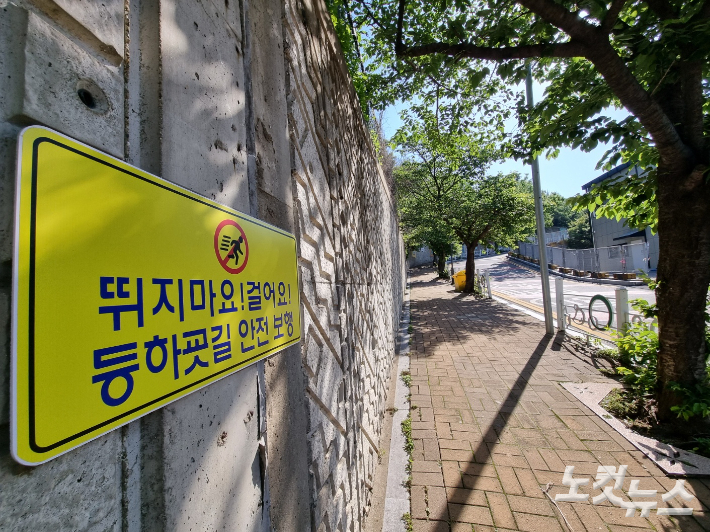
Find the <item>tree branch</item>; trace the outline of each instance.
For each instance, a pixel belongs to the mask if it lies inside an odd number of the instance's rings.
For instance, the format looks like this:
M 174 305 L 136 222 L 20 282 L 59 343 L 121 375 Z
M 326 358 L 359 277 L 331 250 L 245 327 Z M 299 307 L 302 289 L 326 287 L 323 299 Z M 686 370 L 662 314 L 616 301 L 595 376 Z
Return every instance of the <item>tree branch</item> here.
M 492 226 L 490 223 L 486 225 L 482 231 L 475 240 L 479 242 L 488 235 L 488 234 L 492 228 Z
M 685 61 L 680 64 L 681 89 L 683 96 L 683 135 L 686 141 L 700 158 L 704 159 L 705 140 L 704 136 L 703 107 L 704 102 L 702 81 L 703 75 L 703 63 L 699 61 Z M 707 164 L 708 160 L 702 161 Z
M 403 50 L 403 22 L 405 7 L 406 0 L 399 0 L 398 16 L 397 23 L 397 30 L 395 44 L 395 52 L 396 56 L 400 57 Z
M 368 17 L 374 24 L 384 32 L 388 31 L 383 25 L 375 16 L 367 4 L 364 0 L 360 0 L 359 3 L 364 8 L 365 12 Z M 434 85 L 438 87 L 442 87 L 441 83 L 432 76 L 427 74 L 426 76 Z M 410 61 L 405 60 L 404 63 L 408 66 L 414 71 L 420 70 L 417 66 Z M 393 67 L 398 74 L 401 74 L 401 71 L 395 67 Z
M 589 24 L 582 19 L 575 13 L 569 11 L 560 5 L 551 0 L 517 0 L 517 2 L 539 16 L 546 21 L 563 30 L 574 39 L 578 39 L 584 41 L 591 41 L 598 40 L 601 35 L 599 28 Z
M 621 102 L 641 123 L 652 137 L 661 156 L 668 164 L 685 167 L 692 163 L 694 156 L 691 149 L 684 143 L 674 125 L 658 103 L 650 96 L 611 45 L 606 34 L 599 28 L 587 23 L 552 0 L 515 0 L 520 4 L 550 23 L 567 33 L 571 38 L 570 42 L 505 48 L 485 48 L 466 43 L 454 45 L 442 43 L 435 43 L 405 48 L 402 41 L 405 0 L 399 0 L 399 14 L 397 22 L 397 41 L 394 46 L 397 56 L 415 57 L 435 53 L 443 53 L 457 57 L 466 57 L 495 60 L 520 59 L 535 57 L 585 57 L 592 62 Z M 655 6 L 663 0 L 646 0 Z M 702 9 L 703 15 L 710 1 L 706 1 Z
M 516 0 L 521 4 L 567 33 L 574 39 L 585 43 L 584 54 L 595 66 L 615 94 L 626 108 L 637 117 L 654 139 L 660 154 L 668 163 L 685 166 L 689 164 L 693 157 L 690 149 L 685 145 L 671 121 L 656 101 L 651 98 L 610 44 L 606 35 L 598 28 L 593 27 L 551 0 Z M 653 0 L 646 0 L 655 3 L 666 2 Z
M 365 73 L 364 65 L 360 49 L 359 38 L 357 33 L 355 29 L 354 22 L 351 13 L 351 11 L 348 0 L 344 0 L 344 5 L 352 36 L 355 44 L 355 47 L 358 59 L 360 65 L 360 69 L 363 74 Z
M 587 58 L 592 62 L 621 103 L 637 118 L 652 137 L 661 156 L 666 161 L 679 167 L 683 167 L 689 164 L 694 155 L 680 137 L 673 123 L 661 107 L 640 84 L 628 67 L 609 43 L 604 44 L 588 50 Z
M 535 57 L 584 57 L 583 47 L 574 41 L 576 35 L 586 38 L 597 37 L 594 28 L 563 8 L 548 0 L 518 0 L 521 4 L 547 20 L 546 16 L 551 17 L 548 21 L 563 29 L 574 38 L 569 43 L 556 43 L 500 48 L 479 47 L 469 43 L 450 44 L 444 43 L 433 43 L 411 47 L 405 47 L 403 41 L 403 22 L 406 0 L 399 0 L 399 5 L 396 34 L 395 53 L 397 57 L 418 57 L 435 53 L 439 53 L 459 58 L 463 57 L 494 60 L 523 59 Z M 535 6 L 542 12 L 537 13 Z M 559 22 L 563 25 L 558 25 L 555 21 Z
M 422 180 L 422 184 L 426 189 L 430 197 L 440 198 L 441 192 L 436 169 L 436 161 L 437 157 L 436 154 L 431 162 L 430 162 L 419 148 L 419 146 L 415 146 L 411 148 L 421 159 L 423 163 L 426 167 L 433 182 L 437 190 L 436 194 L 431 190 L 427 179 Z
M 605 16 L 603 22 L 602 20 L 601 28 L 604 33 L 609 34 L 615 25 L 618 20 L 619 15 L 625 4 L 627 0 L 613 0 L 611 5 Z
M 380 22 L 374 15 L 367 4 L 364 0 L 360 0 L 358 3 L 364 8 L 365 12 L 372 22 L 383 31 L 387 31 L 384 27 Z
M 406 47 L 400 42 L 398 57 L 418 57 L 437 53 L 452 56 L 458 58 L 468 58 L 496 60 L 524 59 L 538 57 L 558 57 L 563 58 L 584 57 L 584 47 L 579 43 L 572 41 L 565 43 L 555 43 L 501 48 L 481 47 L 468 43 L 451 44 L 445 43 L 432 43 L 410 47 Z
M 673 61 L 667 69 L 653 90 L 652 92 L 651 90 L 650 96 L 653 96 L 659 88 L 670 71 L 673 66 L 674 66 L 676 62 L 675 58 Z
M 410 146 L 410 149 L 416 153 L 418 155 L 419 155 L 430 174 L 430 175 L 434 176 L 434 171 L 431 165 L 436 163 L 430 163 L 420 149 L 419 145 L 413 145 L 415 146 Z

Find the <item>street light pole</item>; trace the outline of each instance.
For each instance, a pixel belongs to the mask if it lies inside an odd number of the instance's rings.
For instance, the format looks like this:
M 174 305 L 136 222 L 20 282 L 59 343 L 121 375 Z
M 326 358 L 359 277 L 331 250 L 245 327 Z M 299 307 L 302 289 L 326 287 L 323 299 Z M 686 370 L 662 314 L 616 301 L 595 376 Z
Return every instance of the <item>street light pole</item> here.
M 532 160 L 532 175 L 537 233 L 539 252 L 539 257 L 542 286 L 542 294 L 546 333 L 551 334 L 555 332 L 552 315 L 552 310 L 550 292 L 550 286 L 548 270 L 548 264 L 546 255 L 545 228 L 539 168 L 537 157 Z M 527 105 L 531 110 L 534 104 L 532 90 L 532 79 L 530 62 L 527 62 L 526 87 Z

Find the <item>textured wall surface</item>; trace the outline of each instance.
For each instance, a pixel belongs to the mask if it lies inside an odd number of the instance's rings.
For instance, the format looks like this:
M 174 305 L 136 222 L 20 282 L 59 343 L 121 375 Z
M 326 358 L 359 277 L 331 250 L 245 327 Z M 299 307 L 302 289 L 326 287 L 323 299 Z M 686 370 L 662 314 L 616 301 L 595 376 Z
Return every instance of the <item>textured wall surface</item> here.
M 329 19 L 322 2 L 303 0 L 286 1 L 285 20 L 288 64 L 290 78 L 289 117 L 300 255 L 304 336 L 303 349 L 309 409 L 308 444 L 310 453 L 311 489 L 314 495 L 313 526 L 316 530 L 358 530 L 361 517 L 367 512 L 374 468 L 377 463 L 380 432 L 402 298 L 404 254 L 393 203 L 375 157 Z
M 0 0 L 0 213 L 0 530 L 243 530 L 247 531 L 360 530 L 369 502 L 404 284 L 404 254 L 393 202 L 381 172 L 323 0 Z M 15 464 L 9 454 L 9 380 L 15 155 L 17 137 L 22 126 L 43 124 L 168 180 L 298 235 L 303 341 L 258 364 L 245 369 L 34 469 Z M 91 109 L 77 96 L 79 87 L 93 92 L 96 105 Z

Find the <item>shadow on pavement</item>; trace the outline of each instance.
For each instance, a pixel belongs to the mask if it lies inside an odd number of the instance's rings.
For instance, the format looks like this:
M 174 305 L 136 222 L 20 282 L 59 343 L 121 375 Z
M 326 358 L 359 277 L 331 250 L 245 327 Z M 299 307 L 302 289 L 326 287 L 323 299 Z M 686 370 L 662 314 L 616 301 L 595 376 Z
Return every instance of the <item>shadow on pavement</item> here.
M 481 439 L 473 453 L 473 459 L 462 473 L 472 479 L 465 488 L 461 487 L 455 488 L 455 492 L 461 492 L 462 499 L 469 490 L 476 489 L 475 483 L 480 479 L 477 471 L 490 455 L 491 449 L 499 443 L 497 429 L 502 430 L 507 424 L 510 416 L 502 415 L 513 411 L 519 402 L 529 380 L 547 348 L 553 340 L 552 335 L 545 335 L 539 342 L 511 388 L 508 394 L 502 402 L 495 416 L 482 435 Z M 437 516 L 439 520 L 455 522 L 459 521 L 462 506 L 449 506 L 447 515 Z M 559 350 L 557 339 L 551 348 Z M 449 497 L 450 500 L 458 498 L 454 495 Z
M 475 336 L 482 337 L 491 337 L 497 334 L 506 334 L 530 327 L 532 319 L 516 310 L 476 296 L 455 292 L 452 286 L 437 278 L 432 268 L 411 271 L 411 286 L 419 289 L 438 286 L 446 289 L 446 297 L 434 297 L 423 300 L 413 299 L 411 304 L 412 314 L 412 322 L 415 327 L 412 350 L 420 356 L 428 356 L 434 353 L 437 345 L 452 341 L 466 342 Z M 425 337 L 427 341 L 423 351 L 419 349 Z

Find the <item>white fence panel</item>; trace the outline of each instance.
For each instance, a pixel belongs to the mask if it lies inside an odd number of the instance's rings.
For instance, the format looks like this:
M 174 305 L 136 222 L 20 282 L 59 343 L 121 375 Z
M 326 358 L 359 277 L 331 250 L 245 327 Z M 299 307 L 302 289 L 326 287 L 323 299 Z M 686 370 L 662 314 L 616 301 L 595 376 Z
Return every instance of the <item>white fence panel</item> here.
M 620 250 L 617 246 L 612 248 L 599 248 L 599 263 L 600 271 L 620 271 Z
M 641 270 L 648 273 L 650 260 L 649 259 L 649 243 L 640 243 L 626 246 L 627 250 L 627 271 L 632 272 L 632 271 Z M 628 262 L 630 256 L 632 262 Z
M 549 254 L 550 262 L 559 266 L 562 266 L 563 262 L 564 249 L 562 248 L 552 247 L 547 249 L 551 250 Z
M 648 273 L 649 267 L 649 247 L 647 243 L 639 243 L 620 246 L 576 250 L 547 246 L 546 249 L 549 262 L 559 266 L 583 271 L 616 273 L 623 272 L 636 272 L 640 270 Z M 539 249 L 537 244 L 526 242 L 519 242 L 519 253 L 525 256 L 539 260 Z

